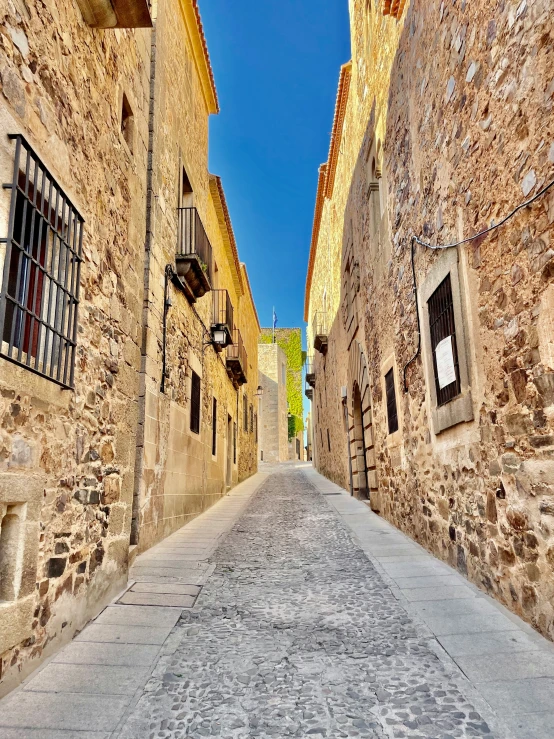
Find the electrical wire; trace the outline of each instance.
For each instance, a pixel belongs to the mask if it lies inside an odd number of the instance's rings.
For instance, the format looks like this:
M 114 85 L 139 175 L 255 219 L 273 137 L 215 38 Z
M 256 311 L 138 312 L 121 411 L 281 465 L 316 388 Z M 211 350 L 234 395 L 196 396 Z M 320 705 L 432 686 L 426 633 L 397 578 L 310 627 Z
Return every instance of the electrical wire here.
M 521 210 L 531 205 L 546 193 L 550 188 L 554 187 L 554 180 L 552 180 L 531 198 L 521 203 L 497 223 L 465 239 L 448 244 L 440 245 L 433 245 L 425 242 L 415 235 L 411 237 L 411 259 L 413 283 L 413 289 L 416 309 L 417 327 L 418 338 L 416 351 L 412 358 L 404 365 L 403 372 L 404 393 L 408 393 L 407 376 L 407 369 L 419 356 L 421 349 L 421 331 L 417 290 L 417 283 L 415 267 L 415 244 L 434 250 L 440 250 L 454 248 L 471 242 L 501 227 Z

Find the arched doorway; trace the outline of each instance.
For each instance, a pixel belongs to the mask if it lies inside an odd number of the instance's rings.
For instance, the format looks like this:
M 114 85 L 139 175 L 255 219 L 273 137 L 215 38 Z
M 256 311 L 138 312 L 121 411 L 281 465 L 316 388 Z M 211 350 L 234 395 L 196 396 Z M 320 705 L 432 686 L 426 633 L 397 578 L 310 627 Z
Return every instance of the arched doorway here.
M 350 453 L 352 461 L 353 477 L 353 490 L 354 494 L 358 499 L 369 500 L 369 490 L 366 457 L 366 450 L 361 392 L 358 383 L 354 382 L 352 394 L 353 425 L 350 443 Z

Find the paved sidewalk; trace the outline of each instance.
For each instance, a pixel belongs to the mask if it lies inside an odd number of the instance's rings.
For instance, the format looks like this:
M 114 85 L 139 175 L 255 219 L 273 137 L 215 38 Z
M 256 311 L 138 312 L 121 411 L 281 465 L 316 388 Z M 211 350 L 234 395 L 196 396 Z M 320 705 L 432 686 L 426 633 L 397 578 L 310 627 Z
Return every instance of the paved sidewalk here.
M 108 739 L 142 692 L 158 659 L 171 645 L 171 633 L 184 608 L 191 608 L 214 567 L 209 561 L 210 556 L 240 516 L 259 486 L 267 477 L 267 473 L 258 473 L 238 486 L 206 512 L 172 535 L 137 558 L 130 572 L 129 589 L 114 603 L 109 606 L 69 644 L 23 683 L 21 687 L 0 702 L 0 739 Z
M 218 736 L 228 739 L 295 737 L 305 739 L 364 737 L 371 739 L 449 739 L 471 737 L 494 739 L 553 739 L 554 646 L 348 494 L 305 465 L 270 466 L 235 489 L 210 510 L 137 559 L 131 573 L 130 587 L 69 645 L 0 704 L 0 739 L 172 739 Z
M 498 736 L 519 739 L 554 739 L 554 646 L 518 617 L 470 583 L 455 570 L 437 559 L 386 521 L 372 512 L 366 504 L 353 498 L 343 489 L 327 480 L 310 467 L 304 472 L 354 533 L 359 544 L 410 616 L 425 625 L 433 639 L 437 653 L 446 664 L 459 669 L 461 680 L 469 683 L 473 696 L 484 700 L 496 714 L 492 721 L 498 728 Z

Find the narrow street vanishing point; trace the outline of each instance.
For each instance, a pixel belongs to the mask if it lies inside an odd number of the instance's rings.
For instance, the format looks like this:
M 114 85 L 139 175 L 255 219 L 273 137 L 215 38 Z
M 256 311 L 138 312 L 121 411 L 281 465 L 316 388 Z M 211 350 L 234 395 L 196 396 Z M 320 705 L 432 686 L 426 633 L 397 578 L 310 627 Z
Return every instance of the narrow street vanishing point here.
M 0 737 L 52 739 L 165 739 L 181 737 L 347 737 L 445 739 L 464 737 L 532 739 L 551 737 L 554 647 L 532 629 L 339 488 L 305 464 L 273 465 L 244 483 L 199 518 L 138 559 L 132 571 L 129 590 L 99 616 L 82 634 L 22 688 L 0 703 Z

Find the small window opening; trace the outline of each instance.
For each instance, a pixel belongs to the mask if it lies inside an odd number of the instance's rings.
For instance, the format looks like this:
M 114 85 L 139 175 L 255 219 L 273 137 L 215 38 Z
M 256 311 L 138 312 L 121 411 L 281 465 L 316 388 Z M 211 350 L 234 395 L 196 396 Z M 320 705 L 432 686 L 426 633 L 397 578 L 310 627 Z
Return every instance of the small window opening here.
M 194 371 L 192 372 L 191 387 L 191 402 L 190 425 L 190 430 L 194 433 L 199 434 L 200 430 L 200 416 L 201 394 L 201 381 L 199 376 Z
M 327 435 L 328 447 L 328 451 L 331 452 L 331 448 L 330 439 L 329 429 L 327 429 Z
M 217 449 L 217 401 L 215 397 L 213 399 L 212 422 L 212 455 L 216 457 Z
M 22 535 L 21 504 L 12 504 L 5 507 L 0 506 L 0 514 L 4 509 L 4 514 L 0 520 L 0 602 L 12 601 L 16 600 L 19 590 L 21 554 L 20 550 L 23 539 Z
M 243 427 L 245 432 L 248 432 L 248 402 L 247 397 L 245 394 L 243 397 Z
M 237 458 L 237 424 L 235 421 L 233 424 L 233 463 L 236 464 Z
M 133 152 L 134 136 L 134 118 L 131 106 L 126 95 L 124 93 L 122 99 L 121 124 L 121 132 L 126 143 L 131 153 Z
M 437 402 L 438 406 L 444 405 L 459 395 L 461 391 L 460 374 L 456 338 L 452 289 L 450 275 L 449 273 L 428 300 L 429 322 Z
M 395 387 L 393 367 L 385 375 L 386 400 L 387 404 L 388 427 L 389 435 L 397 431 L 399 427 L 398 422 Z

